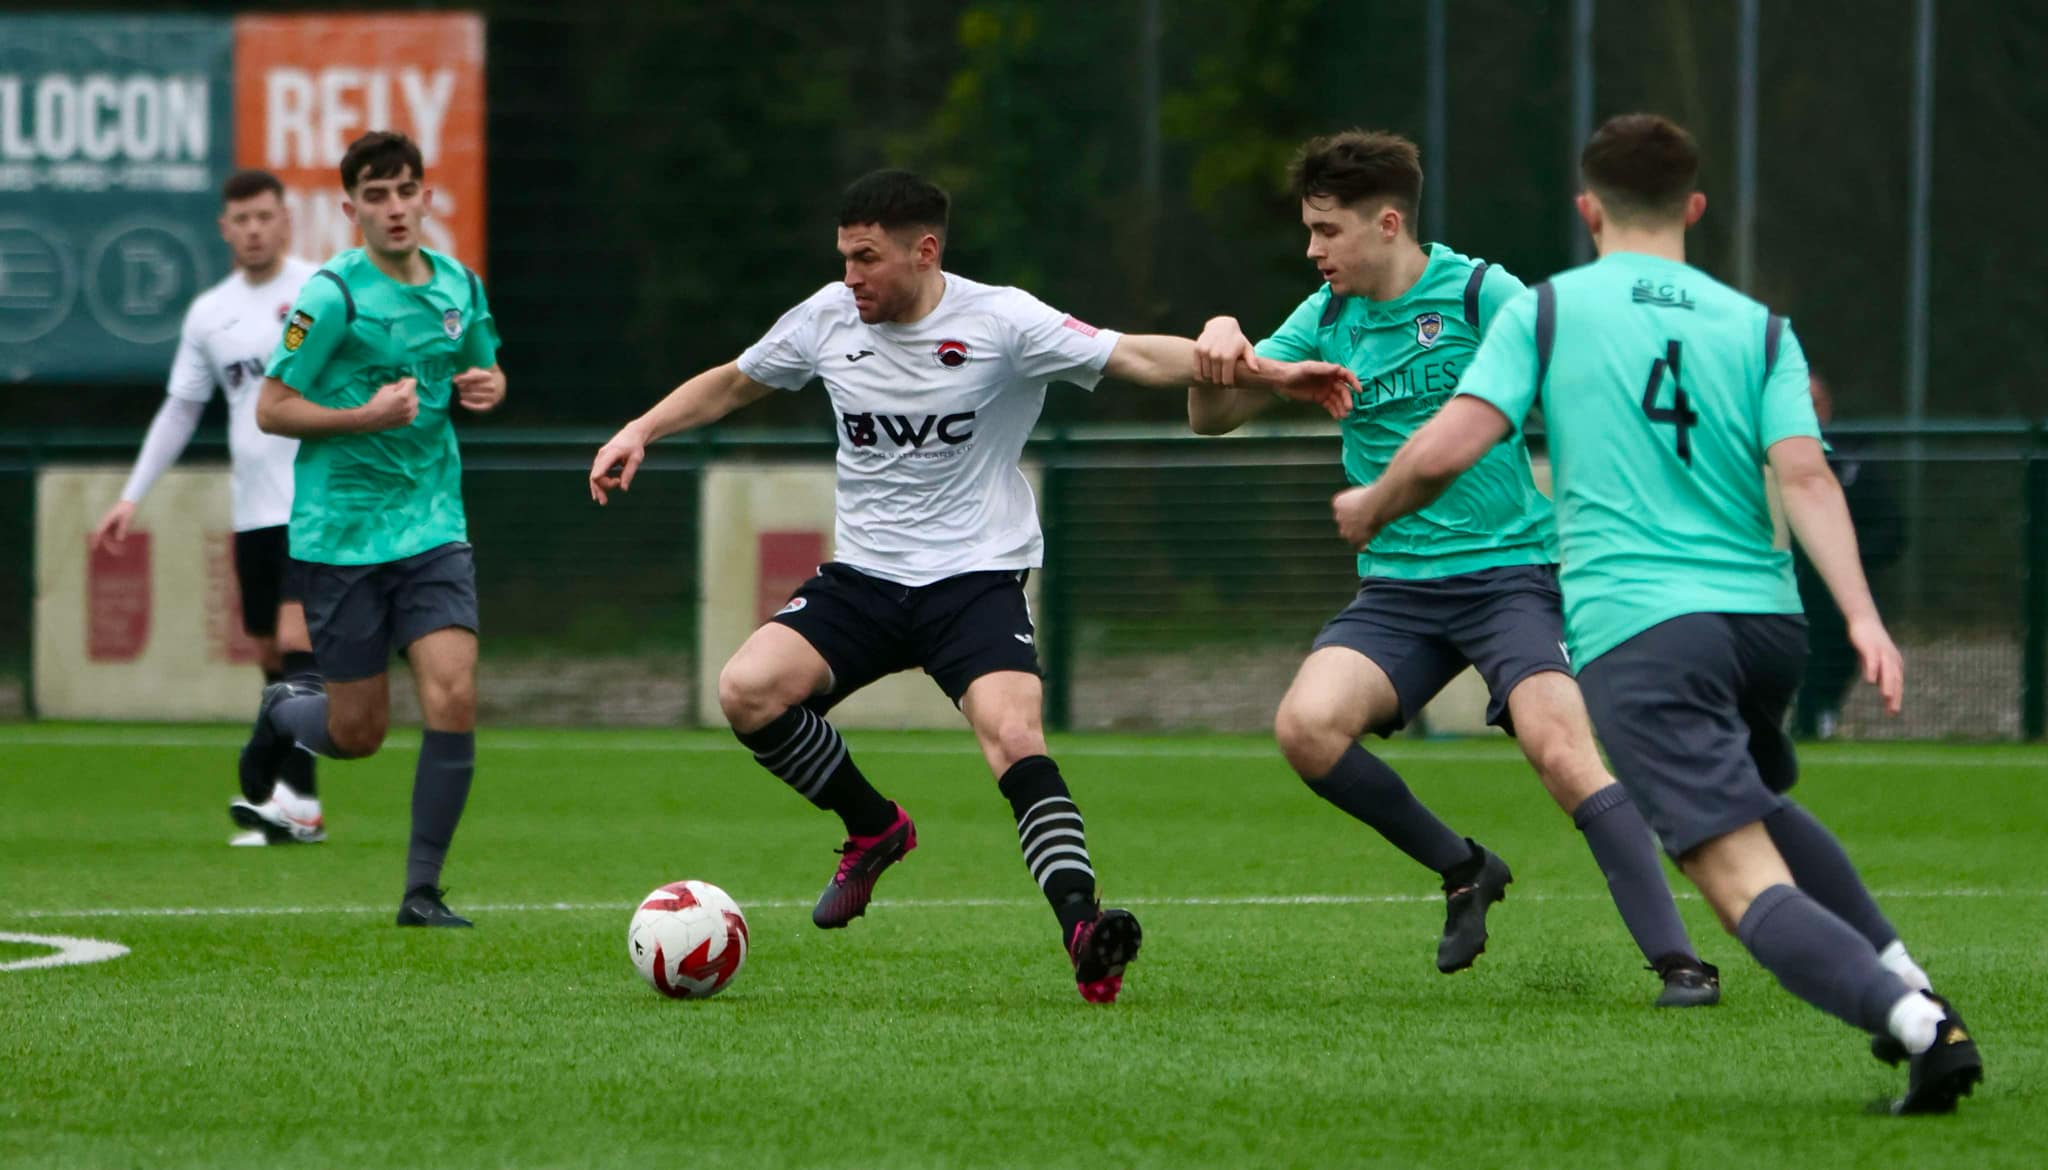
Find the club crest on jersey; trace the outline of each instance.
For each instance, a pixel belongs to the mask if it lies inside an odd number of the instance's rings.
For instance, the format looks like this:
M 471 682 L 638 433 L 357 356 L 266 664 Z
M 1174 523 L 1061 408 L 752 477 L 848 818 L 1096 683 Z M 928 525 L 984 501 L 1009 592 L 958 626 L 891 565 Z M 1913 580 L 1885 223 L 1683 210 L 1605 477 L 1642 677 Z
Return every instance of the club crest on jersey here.
M 307 332 L 314 320 L 312 316 L 302 310 L 291 313 L 283 335 L 283 343 L 286 351 L 296 351 L 304 342 Z
M 1416 317 L 1417 344 L 1426 349 L 1433 347 L 1439 339 L 1442 329 L 1442 318 L 1439 312 L 1427 312 Z
M 461 337 L 462 329 L 461 312 L 452 308 L 445 311 L 442 320 L 444 333 L 451 341 Z
M 960 367 L 968 362 L 969 352 L 967 345 L 963 341 L 948 339 L 938 343 L 933 352 L 934 360 L 943 367 L 951 369 Z
M 290 311 L 290 307 L 289 303 L 280 303 L 276 309 L 276 318 L 281 322 L 285 321 Z

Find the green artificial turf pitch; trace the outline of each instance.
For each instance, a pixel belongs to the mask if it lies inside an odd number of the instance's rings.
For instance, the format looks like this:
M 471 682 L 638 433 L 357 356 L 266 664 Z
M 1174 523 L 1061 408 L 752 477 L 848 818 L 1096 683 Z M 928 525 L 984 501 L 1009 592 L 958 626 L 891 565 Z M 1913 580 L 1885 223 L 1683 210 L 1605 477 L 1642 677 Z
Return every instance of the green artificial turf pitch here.
M 331 843 L 314 848 L 228 849 L 234 731 L 38 725 L 0 730 L 0 933 L 106 939 L 133 953 L 91 965 L 0 972 L 0 1166 L 13 1167 L 1500 1167 L 2012 1167 L 2048 1165 L 2048 928 L 2048 753 L 2038 749 L 1858 745 L 1811 750 L 1800 796 L 1841 835 L 1916 955 L 1967 1014 L 1987 1060 L 1987 1082 L 1954 1118 L 1896 1120 L 1867 1112 L 1904 1080 L 1868 1056 L 1862 1037 L 1792 999 L 1717 929 L 1696 897 L 1681 904 L 1698 944 L 1725 971 L 1723 1006 L 1663 1012 L 1579 838 L 1506 743 L 1394 743 L 1388 754 L 1444 818 L 1509 858 L 1517 877 L 1477 968 L 1446 978 L 1432 967 L 1442 910 L 1433 877 L 1312 796 L 1256 738 L 1066 738 L 1053 745 L 1084 812 L 1106 896 L 1141 915 L 1147 942 L 1116 1006 L 1089 1006 L 1076 995 L 1049 911 L 1022 869 L 1008 811 L 965 735 L 849 734 L 863 769 L 917 817 L 921 848 L 884 879 L 870 914 L 843 932 L 816 931 L 808 907 L 832 870 L 838 827 L 765 774 L 723 733 L 485 731 L 473 799 L 445 879 L 474 932 L 395 930 L 415 738 L 399 734 L 373 761 L 321 765 Z M 722 885 L 748 909 L 753 949 L 733 985 L 709 1002 L 667 1002 L 641 983 L 625 955 L 624 928 L 640 894 L 686 876 Z M 0 943 L 0 964 L 50 951 Z

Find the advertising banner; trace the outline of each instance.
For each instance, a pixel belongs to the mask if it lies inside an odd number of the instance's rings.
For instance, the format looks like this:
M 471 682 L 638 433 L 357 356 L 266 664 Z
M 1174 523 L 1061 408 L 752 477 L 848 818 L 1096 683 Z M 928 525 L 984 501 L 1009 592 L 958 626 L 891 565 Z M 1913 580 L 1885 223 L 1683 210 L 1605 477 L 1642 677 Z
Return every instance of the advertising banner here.
M 316 262 L 360 243 L 355 227 L 341 212 L 343 195 L 337 166 L 349 142 L 369 130 L 398 130 L 411 136 L 421 147 L 433 204 L 424 228 L 427 246 L 453 255 L 480 274 L 484 274 L 484 21 L 474 13 L 243 16 L 234 21 L 235 157 L 239 166 L 271 170 L 285 183 L 294 221 L 294 252 Z
M 215 227 L 218 185 L 231 169 L 231 24 L 228 20 L 191 16 L 0 16 L 0 382 L 160 380 L 171 360 L 186 307 L 196 292 L 225 274 L 229 259 Z

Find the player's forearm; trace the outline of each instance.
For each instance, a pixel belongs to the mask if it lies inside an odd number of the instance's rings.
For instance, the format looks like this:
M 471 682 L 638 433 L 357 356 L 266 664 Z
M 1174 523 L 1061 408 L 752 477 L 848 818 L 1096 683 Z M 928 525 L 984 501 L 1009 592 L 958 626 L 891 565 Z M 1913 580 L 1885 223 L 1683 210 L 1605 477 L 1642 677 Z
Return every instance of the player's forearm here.
M 1104 372 L 1119 379 L 1143 385 L 1162 388 L 1188 386 L 1197 382 L 1194 341 L 1173 336 L 1125 334 L 1119 339 L 1104 368 Z
M 204 409 L 204 403 L 167 395 L 151 424 L 130 476 L 120 498 L 130 502 L 140 501 L 166 469 L 176 462 L 194 434 Z
M 375 429 L 367 424 L 363 408 L 329 408 L 311 402 L 280 384 L 275 386 L 266 383 L 257 402 L 256 419 L 259 429 L 266 433 L 300 439 L 362 433 Z
M 1877 611 L 1861 563 L 1857 539 L 1841 487 L 1832 474 L 1823 472 L 1781 477 L 1779 485 L 1781 501 L 1792 532 L 1828 588 L 1846 621 L 1877 618 Z
M 735 362 L 696 375 L 684 382 L 641 416 L 628 424 L 644 444 L 678 433 L 708 425 L 769 392 L 770 388 L 761 386 L 739 372 Z
M 1233 431 L 1260 413 L 1274 399 L 1268 392 L 1244 387 L 1227 387 L 1196 383 L 1188 386 L 1188 415 L 1191 428 L 1199 435 L 1222 435 Z

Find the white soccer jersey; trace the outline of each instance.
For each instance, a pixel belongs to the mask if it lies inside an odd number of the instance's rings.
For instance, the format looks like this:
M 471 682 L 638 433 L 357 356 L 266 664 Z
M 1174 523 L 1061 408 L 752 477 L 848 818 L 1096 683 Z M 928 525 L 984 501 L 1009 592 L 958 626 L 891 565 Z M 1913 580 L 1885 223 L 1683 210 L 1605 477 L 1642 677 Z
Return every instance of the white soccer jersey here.
M 171 396 L 201 404 L 210 399 L 217 384 L 225 395 L 229 406 L 229 445 L 232 467 L 233 525 L 237 532 L 287 524 L 290 518 L 297 439 L 265 434 L 256 425 L 256 404 L 266 365 L 282 334 L 284 319 L 302 286 L 319 265 L 288 256 L 278 274 L 263 285 L 251 286 L 240 269 L 195 298 L 188 310 L 166 389 Z
M 933 312 L 913 324 L 864 324 L 844 283 L 828 285 L 788 312 L 737 360 L 740 371 L 756 382 L 794 392 L 820 376 L 838 418 L 835 559 L 877 577 L 915 587 L 965 572 L 1039 567 L 1044 544 L 1031 489 L 1018 464 L 1051 380 L 1093 389 L 1121 334 L 1085 325 L 1016 288 L 989 286 L 946 273 L 943 297 Z

